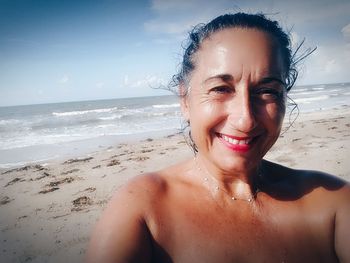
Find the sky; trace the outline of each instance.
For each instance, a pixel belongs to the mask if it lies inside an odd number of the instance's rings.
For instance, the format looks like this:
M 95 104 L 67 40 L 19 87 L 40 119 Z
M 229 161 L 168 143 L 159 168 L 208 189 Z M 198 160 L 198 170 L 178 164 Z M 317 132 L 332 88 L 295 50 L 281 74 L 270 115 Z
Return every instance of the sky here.
M 321 0 L 301 1 L 285 1 L 263 0 L 259 1 L 207 0 L 132 0 L 125 1 L 109 0 L 71 0 L 0 0 L 0 106 L 48 103 L 160 95 L 165 95 L 170 93 L 156 88 L 166 85 L 178 68 L 186 35 L 196 24 L 209 21 L 218 15 L 229 12 L 263 12 L 271 19 L 279 21 L 283 28 L 290 32 L 294 46 L 305 38 L 305 47 L 318 49 L 300 65 L 300 77 L 295 85 L 305 85 L 350 82 L 350 0 L 328 1 Z

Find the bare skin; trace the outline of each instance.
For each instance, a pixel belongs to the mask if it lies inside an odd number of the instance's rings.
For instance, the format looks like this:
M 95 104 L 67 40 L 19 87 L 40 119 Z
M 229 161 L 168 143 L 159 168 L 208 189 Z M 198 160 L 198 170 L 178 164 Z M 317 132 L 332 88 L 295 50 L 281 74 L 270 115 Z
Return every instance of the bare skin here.
M 99 222 L 92 237 L 87 257 L 90 262 L 289 262 L 350 262 L 350 225 L 350 185 L 332 176 L 318 172 L 295 170 L 261 160 L 279 136 L 285 112 L 284 66 L 282 57 L 274 39 L 267 33 L 249 29 L 233 28 L 217 32 L 203 42 L 196 54 L 196 67 L 192 73 L 188 87 L 180 87 L 190 92 L 181 101 L 183 115 L 191 124 L 192 137 L 198 149 L 196 158 L 158 172 L 137 177 L 117 192 Z
M 87 258 L 89 262 L 235 262 L 350 262 L 348 246 L 350 239 L 349 223 L 350 219 L 350 188 L 348 184 L 334 177 L 317 172 L 294 170 L 267 162 L 263 163 L 266 172 L 273 171 L 268 178 L 263 179 L 260 192 L 252 203 L 238 200 L 234 201 L 224 192 L 213 193 L 196 169 L 194 161 L 189 161 L 159 172 L 138 177 L 118 191 L 106 210 L 95 230 Z

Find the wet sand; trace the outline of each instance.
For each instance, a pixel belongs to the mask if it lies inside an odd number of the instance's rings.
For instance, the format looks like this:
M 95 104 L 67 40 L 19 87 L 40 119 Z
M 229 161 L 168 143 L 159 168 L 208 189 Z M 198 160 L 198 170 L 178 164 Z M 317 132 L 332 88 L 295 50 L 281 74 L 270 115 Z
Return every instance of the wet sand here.
M 187 158 L 191 158 L 193 154 L 180 133 L 160 138 L 150 138 L 132 143 L 119 144 L 87 155 L 64 160 L 55 160 L 47 164 L 35 163 L 20 167 L 0 170 L 0 207 L 1 249 L 0 254 L 1 262 L 79 262 L 83 260 L 91 229 L 114 192 L 129 179 L 138 174 L 157 170 Z M 343 107 L 342 109 L 322 111 L 314 113 L 302 114 L 294 123 L 281 137 L 267 155 L 266 159 L 288 166 L 301 169 L 320 170 L 350 180 L 350 163 L 347 158 L 350 154 L 350 107 Z M 286 121 L 284 130 L 290 124 Z

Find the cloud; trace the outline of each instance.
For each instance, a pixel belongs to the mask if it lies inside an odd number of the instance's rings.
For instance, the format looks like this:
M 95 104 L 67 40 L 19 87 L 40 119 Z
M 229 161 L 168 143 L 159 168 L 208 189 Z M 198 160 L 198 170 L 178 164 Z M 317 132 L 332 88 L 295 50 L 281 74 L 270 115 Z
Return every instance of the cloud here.
M 64 74 L 59 81 L 61 84 L 66 84 L 69 80 L 70 79 L 68 75 L 66 74 Z
M 350 44 L 348 45 L 350 38 L 350 24 L 348 24 L 348 16 L 350 8 L 350 2 L 344 0 L 330 1 L 326 0 L 294 1 L 281 1 L 271 0 L 251 2 L 240 0 L 235 1 L 223 0 L 216 1 L 184 0 L 177 1 L 169 0 L 153 0 L 151 8 L 153 12 L 154 16 L 149 20 L 144 23 L 144 29 L 155 36 L 153 42 L 157 44 L 168 44 L 172 42 L 185 39 L 186 33 L 194 26 L 199 23 L 208 21 L 218 15 L 229 12 L 236 12 L 240 11 L 252 13 L 261 12 L 265 13 L 269 18 L 279 21 L 281 26 L 287 30 L 291 30 L 291 35 L 292 47 L 295 49 L 305 36 L 307 41 L 304 46 L 318 47 L 317 51 L 304 61 L 304 69 L 301 71 L 299 84 L 309 84 L 339 82 L 349 81 L 347 70 L 350 66 Z M 339 28 L 338 33 L 333 29 Z
M 157 88 L 166 84 L 167 83 L 163 78 L 153 75 L 149 75 L 142 79 L 139 79 L 131 83 L 128 83 L 127 87 L 128 86 L 134 88 Z
M 341 31 L 345 39 L 349 41 L 350 39 L 350 24 L 349 24 L 345 26 L 341 29 Z
M 182 0 L 178 1 L 170 0 L 152 0 L 152 7 L 151 7 L 155 14 L 154 18 L 144 23 L 144 27 L 146 31 L 153 33 L 165 34 L 177 37 L 182 36 L 187 32 L 192 29 L 192 27 L 200 23 L 208 21 L 214 17 L 224 12 L 228 12 L 234 8 L 236 12 L 239 9 L 229 0 L 206 1 L 200 0 Z
M 105 85 L 105 83 L 103 82 L 98 82 L 97 84 L 96 82 L 96 86 L 98 89 L 102 89 Z
M 128 86 L 129 84 L 129 79 L 128 75 L 125 75 L 124 78 L 123 82 L 124 86 Z
M 349 81 L 348 72 L 348 68 L 350 68 L 350 44 L 344 45 L 340 44 L 336 45 L 319 46 L 315 53 L 305 60 L 303 74 L 301 74 L 300 82 L 303 84 L 310 84 L 340 82 L 345 82 Z

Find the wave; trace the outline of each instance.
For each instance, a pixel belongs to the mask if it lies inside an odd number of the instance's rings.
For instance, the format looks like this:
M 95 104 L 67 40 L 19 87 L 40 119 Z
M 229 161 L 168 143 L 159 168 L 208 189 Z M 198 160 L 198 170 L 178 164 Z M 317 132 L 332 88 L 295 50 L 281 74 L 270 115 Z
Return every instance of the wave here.
M 171 108 L 180 107 L 180 104 L 179 103 L 175 103 L 173 104 L 164 104 L 158 105 L 160 104 L 152 105 L 153 108 Z
M 321 95 L 323 96 L 314 97 L 306 98 L 301 98 L 295 99 L 293 100 L 297 103 L 310 103 L 314 101 L 325 100 L 331 97 L 327 95 Z
M 117 107 L 112 107 L 114 108 L 106 108 L 100 109 L 86 110 L 78 111 L 60 112 L 53 112 L 52 115 L 59 117 L 71 116 L 82 115 L 92 113 L 103 113 L 110 112 L 114 111 L 118 109 Z
M 0 125 L 8 125 L 19 124 L 23 124 L 23 121 L 16 119 L 9 119 L 5 120 L 0 120 Z

